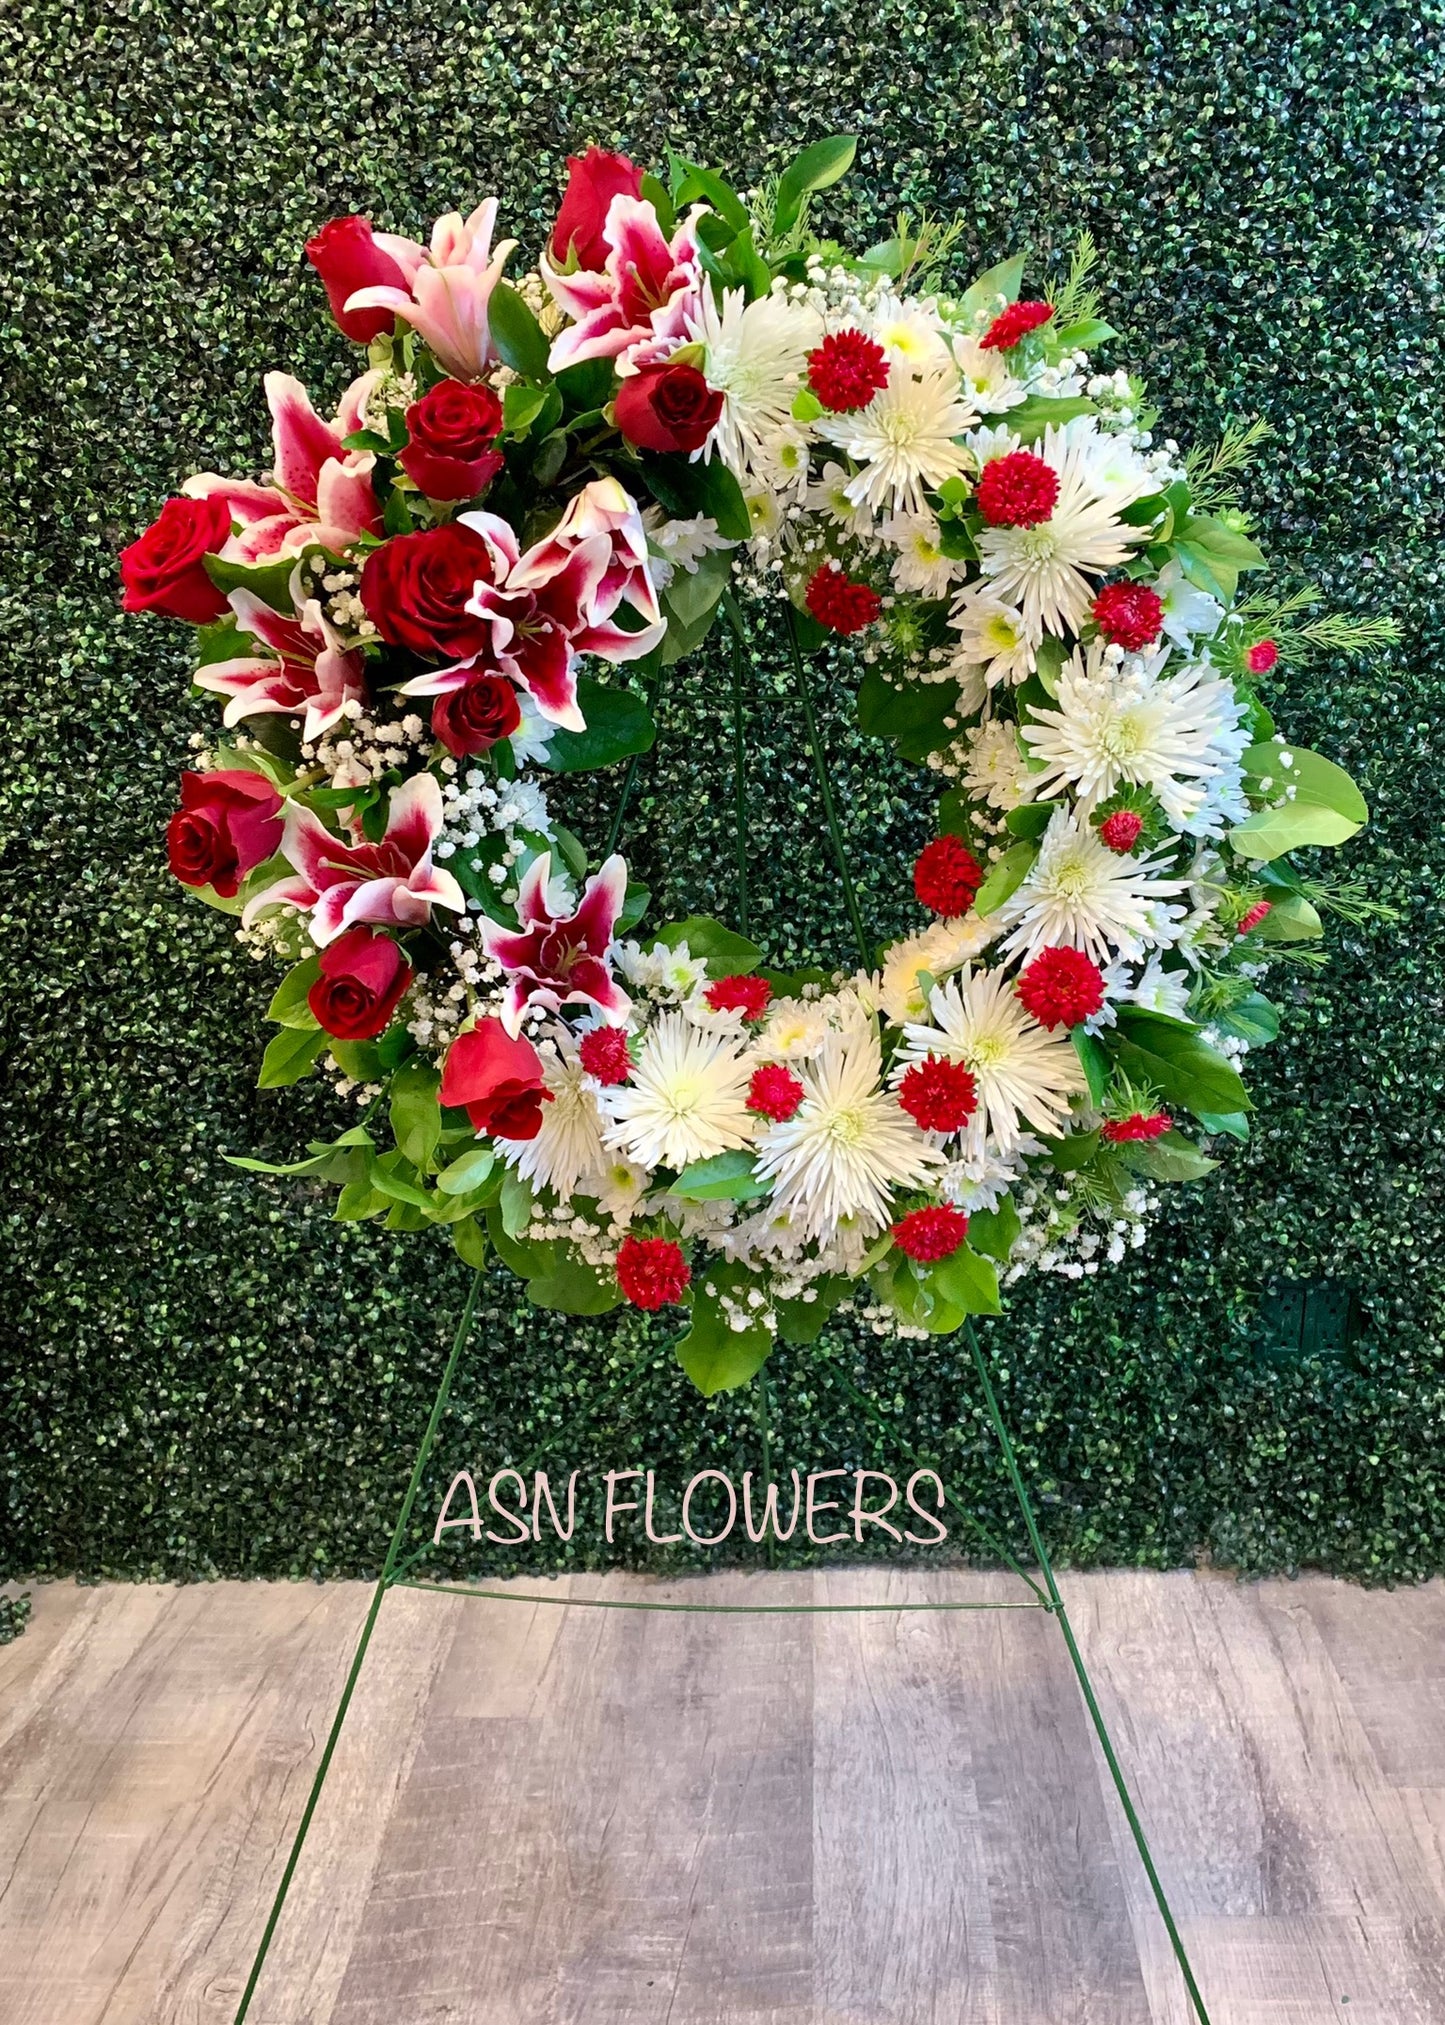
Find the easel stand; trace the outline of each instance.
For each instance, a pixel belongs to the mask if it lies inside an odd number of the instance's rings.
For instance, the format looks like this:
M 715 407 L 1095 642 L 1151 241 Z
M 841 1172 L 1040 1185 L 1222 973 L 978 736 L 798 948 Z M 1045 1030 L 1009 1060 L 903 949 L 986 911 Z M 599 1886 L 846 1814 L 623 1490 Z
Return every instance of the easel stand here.
M 416 1580 L 413 1574 L 432 1550 L 429 1543 L 402 1559 L 417 1496 L 434 1447 L 475 1311 L 482 1274 L 479 1269 L 472 1282 L 342 1693 L 236 2014 L 235 2025 L 243 2025 L 291 1885 L 386 1594 L 397 1585 L 444 1594 L 580 1608 L 719 1614 L 806 1614 L 839 1615 L 909 1611 L 1041 1609 L 1057 1622 L 1108 1770 L 1163 1921 L 1198 2025 L 1211 2023 L 1114 1748 L 1056 1581 L 999 1404 L 983 1349 L 970 1321 L 963 1324 L 977 1380 L 1042 1581 L 1038 1581 L 967 1510 L 961 1514 L 992 1552 L 1018 1575 L 1031 1593 L 1030 1601 L 851 1605 L 716 1605 L 556 1597 Z M 873 956 L 846 858 L 812 691 L 791 605 L 787 614 L 791 658 L 830 841 L 838 865 L 851 924 L 864 968 L 872 970 Z M 734 772 L 739 926 L 748 930 L 746 747 L 743 724 L 746 639 L 742 616 L 730 591 L 723 592 L 723 609 L 733 633 L 732 679 Z M 607 846 L 609 854 L 618 840 L 637 771 L 636 755 L 628 763 Z M 765 1477 L 769 1475 L 770 1405 L 764 1371 L 757 1378 Z M 844 1389 L 870 1417 L 881 1419 L 875 1404 L 835 1370 Z M 650 684 L 649 704 L 655 709 L 662 677 L 660 670 Z

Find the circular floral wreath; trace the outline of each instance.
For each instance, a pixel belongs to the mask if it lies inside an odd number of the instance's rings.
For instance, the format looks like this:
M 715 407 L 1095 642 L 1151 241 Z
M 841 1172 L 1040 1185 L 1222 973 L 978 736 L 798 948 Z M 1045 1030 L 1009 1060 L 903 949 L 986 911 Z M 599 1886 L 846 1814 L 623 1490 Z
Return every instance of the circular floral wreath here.
M 167 839 L 173 873 L 230 915 L 252 955 L 284 962 L 260 1084 L 326 1073 L 360 1120 L 292 1166 L 237 1165 L 339 1184 L 338 1216 L 415 1230 L 443 1223 L 473 1265 L 493 1247 L 541 1306 L 594 1315 L 624 1302 L 691 1311 L 678 1356 L 704 1393 L 747 1381 L 778 1339 L 810 1342 L 836 1309 L 900 1336 L 950 1332 L 1030 1268 L 1087 1276 L 1142 1243 L 1159 1186 L 1209 1172 L 1208 1145 L 1249 1132 L 1241 1058 L 1279 1027 L 1260 980 L 1273 965 L 1317 961 L 1323 910 L 1357 914 L 1369 900 L 1291 864 L 1294 849 L 1341 844 L 1368 814 L 1345 772 L 1279 736 L 1260 692 L 1281 660 L 1392 637 L 1390 622 L 1305 616 L 1318 594 L 1239 595 L 1262 558 L 1227 483 L 1265 432 L 1257 423 L 1187 454 L 1159 439 L 1140 380 L 1089 362 L 1116 334 L 1100 319 L 1087 237 L 1046 299 L 1021 300 L 1022 255 L 951 292 L 958 227 L 910 219 L 860 258 L 810 229 L 810 197 L 847 171 L 854 144 L 834 138 L 744 201 L 717 173 L 674 156 L 667 183 L 596 147 L 570 162 L 565 200 L 534 272 L 503 279 L 515 242 L 493 243 L 497 200 L 437 222 L 428 247 L 340 217 L 306 246 L 340 329 L 370 356 L 329 420 L 288 375 L 268 375 L 275 467 L 263 482 L 197 475 L 121 559 L 126 602 L 197 626 L 196 694 L 224 700 L 222 735 L 197 734 Z M 551 811 L 543 779 L 636 756 L 652 742 L 649 683 L 701 640 L 736 586 L 781 604 L 800 653 L 845 634 L 861 649 L 860 724 L 939 776 L 938 830 L 911 870 L 925 925 L 845 973 L 769 971 L 757 946 L 709 918 L 640 929 L 647 899 L 615 852 L 598 867 Z

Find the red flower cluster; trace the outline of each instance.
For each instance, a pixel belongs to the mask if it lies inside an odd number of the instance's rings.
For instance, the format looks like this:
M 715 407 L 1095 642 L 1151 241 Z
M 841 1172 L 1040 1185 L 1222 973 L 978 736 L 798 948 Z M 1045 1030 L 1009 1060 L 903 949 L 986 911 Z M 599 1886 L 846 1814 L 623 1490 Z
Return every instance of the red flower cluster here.
M 616 1274 L 620 1290 L 629 1302 L 645 1310 L 656 1311 L 664 1305 L 679 1303 L 691 1277 L 689 1268 L 679 1245 L 664 1239 L 641 1239 L 630 1235 L 623 1240 L 616 1259 Z
M 914 1210 L 892 1225 L 892 1233 L 899 1248 L 907 1257 L 923 1263 L 932 1263 L 952 1255 L 964 1243 L 970 1222 L 966 1214 L 951 1206 L 941 1205 Z
M 1008 306 L 993 322 L 980 341 L 981 348 L 1003 351 L 1011 350 L 1022 338 L 1052 319 L 1054 312 L 1053 305 L 1045 302 L 1018 302 Z
M 1110 1143 L 1147 1142 L 1158 1138 L 1170 1129 L 1172 1120 L 1169 1114 L 1161 1112 L 1149 1114 L 1136 1112 L 1124 1118 L 1106 1121 L 1101 1129 L 1101 1138 Z
M 1272 910 L 1272 903 L 1262 899 L 1253 905 L 1240 921 L 1237 932 L 1240 937 L 1246 936 L 1266 918 Z
M 1128 652 L 1139 652 L 1159 637 L 1165 610 L 1158 594 L 1147 585 L 1125 581 L 1105 585 L 1093 600 L 1092 615 L 1100 634 L 1106 641 L 1121 646 Z
M 850 635 L 864 630 L 876 620 L 882 608 L 881 596 L 868 585 L 850 580 L 836 563 L 830 561 L 820 566 L 808 583 L 806 591 L 807 609 L 821 625 L 839 634 Z
M 583 1035 L 578 1046 L 579 1060 L 584 1071 L 606 1087 L 624 1084 L 631 1073 L 632 1063 L 625 1030 L 614 1026 L 600 1026 Z
M 1130 854 L 1143 831 L 1143 820 L 1135 811 L 1120 808 L 1108 816 L 1099 826 L 1099 838 L 1109 850 L 1121 856 Z
M 1060 486 L 1058 474 L 1041 458 L 1031 452 L 1020 450 L 989 461 L 980 477 L 975 497 L 986 524 L 992 527 L 1033 527 L 1048 520 L 1057 502 Z
M 901 1080 L 898 1099 L 900 1105 L 922 1130 L 950 1133 L 960 1130 L 977 1109 L 977 1087 L 974 1076 L 963 1065 L 935 1055 L 931 1055 L 909 1067 Z
M 1279 651 L 1274 639 L 1264 639 L 1252 645 L 1245 654 L 1245 665 L 1249 672 L 1257 675 L 1267 673 L 1278 663 Z
M 828 336 L 808 356 L 808 379 L 811 390 L 827 409 L 837 412 L 851 412 L 865 407 L 888 383 L 890 370 L 882 347 L 859 330 L 850 328 Z
M 384 1031 L 413 974 L 398 944 L 391 937 L 364 924 L 349 929 L 320 953 L 318 979 L 310 988 L 306 1002 L 324 1031 L 342 1040 L 373 1039 Z
M 1022 973 L 1015 989 L 1026 1010 L 1044 1027 L 1051 1030 L 1059 1026 L 1071 1027 L 1098 1012 L 1104 1003 L 1104 982 L 1100 970 L 1086 954 L 1064 946 L 1044 949 Z
M 716 1012 L 739 1011 L 750 1021 L 762 1018 L 772 998 L 772 988 L 766 979 L 755 976 L 734 975 L 714 981 L 705 988 L 704 997 L 709 1007 Z
M 955 836 L 946 833 L 926 845 L 915 861 L 913 879 L 915 896 L 925 908 L 947 918 L 958 918 L 971 908 L 984 876 L 983 869 L 970 850 Z
M 753 1072 L 746 1101 L 747 1108 L 775 1122 L 786 1122 L 795 1115 L 805 1097 L 805 1088 L 800 1078 L 782 1063 L 768 1063 L 760 1066 Z

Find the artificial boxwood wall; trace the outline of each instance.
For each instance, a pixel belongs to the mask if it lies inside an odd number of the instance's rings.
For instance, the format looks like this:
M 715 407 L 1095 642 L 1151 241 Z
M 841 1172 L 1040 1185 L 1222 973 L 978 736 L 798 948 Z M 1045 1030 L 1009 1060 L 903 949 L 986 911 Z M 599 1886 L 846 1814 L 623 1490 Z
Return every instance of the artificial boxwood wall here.
M 669 139 L 750 179 L 830 130 L 860 133 L 859 171 L 826 204 L 838 227 L 867 244 L 902 202 L 964 211 L 977 267 L 1028 241 L 1046 261 L 1088 224 L 1111 275 L 1109 308 L 1182 441 L 1261 411 L 1279 432 L 1246 488 L 1270 551 L 1349 610 L 1394 610 L 1407 635 L 1399 652 L 1289 675 L 1281 721 L 1357 774 L 1376 814 L 1344 865 L 1400 911 L 1400 923 L 1334 933 L 1334 967 L 1296 991 L 1285 1038 L 1256 1068 L 1260 1129 L 1207 1185 L 1177 1192 L 1148 1252 L 1096 1284 L 1030 1284 L 992 1331 L 1006 1400 L 1056 1548 L 1074 1559 L 1173 1564 L 1202 1552 L 1253 1569 L 1313 1562 L 1362 1576 L 1414 1576 L 1442 1565 L 1442 873 L 1439 403 L 1440 5 L 1313 0 L 834 5 L 338 0 L 331 6 L 19 2 L 6 18 L 0 175 L 14 245 L 4 280 L 3 897 L 4 1356 L 0 1369 L 0 1570 L 150 1576 L 361 1572 L 377 1563 L 466 1280 L 445 1244 L 332 1223 L 304 1186 L 237 1174 L 218 1149 L 285 1157 L 332 1114 L 323 1092 L 254 1091 L 267 983 L 164 871 L 160 837 L 190 728 L 181 631 L 117 613 L 112 554 L 191 469 L 258 467 L 265 452 L 260 375 L 283 366 L 330 398 L 351 364 L 299 252 L 319 220 L 352 208 L 408 232 L 493 190 L 530 256 L 556 197 L 565 152 L 592 139 L 656 157 Z M 441 1465 L 545 1458 L 563 1468 L 653 1463 L 676 1483 L 707 1462 L 757 1466 L 750 1398 L 701 1404 L 670 1360 L 668 1329 L 635 1316 L 587 1323 L 528 1310 L 500 1270 L 489 1279 Z M 1013 1521 L 957 1347 L 902 1348 L 833 1333 L 827 1359 L 785 1349 L 773 1360 L 775 1458 L 807 1468 L 929 1450 L 996 1526 Z M 754 923 L 779 963 L 849 947 L 783 657 L 761 637 L 748 717 Z M 706 655 L 670 688 L 628 828 L 662 913 L 729 910 L 733 841 L 722 669 Z M 905 861 L 926 833 L 922 778 L 855 735 L 843 679 L 830 688 L 828 741 L 868 909 L 880 933 L 902 925 Z M 1282 1339 L 1269 1290 L 1328 1278 L 1355 1290 L 1356 1338 Z M 580 786 L 574 825 L 600 843 L 616 776 Z M 839 1378 L 866 1385 L 896 1436 L 859 1416 Z

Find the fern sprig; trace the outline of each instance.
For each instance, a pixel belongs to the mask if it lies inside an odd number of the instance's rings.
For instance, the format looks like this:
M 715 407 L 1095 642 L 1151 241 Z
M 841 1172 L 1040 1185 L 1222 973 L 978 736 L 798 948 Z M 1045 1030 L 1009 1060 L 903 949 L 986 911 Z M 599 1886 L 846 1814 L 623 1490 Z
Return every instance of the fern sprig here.
M 1222 434 L 1212 446 L 1196 445 L 1186 454 L 1185 469 L 1194 508 L 1203 511 L 1224 503 L 1230 498 L 1233 488 L 1223 481 L 1249 463 L 1259 445 L 1273 433 L 1270 424 L 1262 418 L 1257 417 L 1247 423 L 1232 419 L 1226 421 Z
M 1080 233 L 1072 252 L 1067 276 L 1062 283 L 1050 286 L 1045 297 L 1053 306 L 1055 328 L 1062 328 L 1096 319 L 1102 303 L 1098 290 L 1088 285 L 1090 276 L 1098 265 L 1099 255 L 1092 234 L 1086 229 Z

